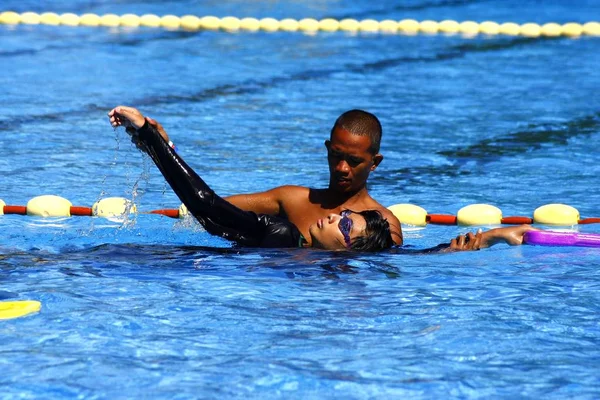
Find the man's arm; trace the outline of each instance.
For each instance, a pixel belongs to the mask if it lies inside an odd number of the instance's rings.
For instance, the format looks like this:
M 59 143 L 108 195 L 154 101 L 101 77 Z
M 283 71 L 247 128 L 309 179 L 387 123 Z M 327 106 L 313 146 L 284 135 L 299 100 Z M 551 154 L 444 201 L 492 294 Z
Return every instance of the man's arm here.
M 263 192 L 228 196 L 225 200 L 244 210 L 253 212 L 286 217 L 283 204 L 288 199 L 292 199 L 306 195 L 300 192 L 305 189 L 298 186 L 286 185 Z

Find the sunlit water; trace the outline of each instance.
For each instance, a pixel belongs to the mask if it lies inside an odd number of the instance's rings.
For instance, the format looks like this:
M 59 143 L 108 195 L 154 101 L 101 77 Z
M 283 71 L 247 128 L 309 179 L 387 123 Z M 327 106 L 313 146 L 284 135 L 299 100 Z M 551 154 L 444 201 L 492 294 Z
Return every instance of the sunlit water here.
M 595 249 L 497 246 L 477 253 L 421 256 L 396 252 L 373 255 L 339 254 L 321 251 L 233 249 L 226 241 L 208 236 L 193 220 L 173 220 L 159 215 L 139 214 L 120 220 L 79 217 L 52 219 L 7 215 L 0 217 L 0 300 L 41 300 L 41 313 L 0 323 L 0 398 L 278 398 L 479 398 L 600 398 L 600 252 Z M 583 217 L 599 217 L 600 133 L 599 87 L 600 39 L 533 39 L 518 37 L 481 37 L 275 33 L 171 32 L 161 30 L 34 26 L 0 26 L 0 145 L 0 198 L 10 205 L 24 205 L 36 195 L 59 194 L 79 206 L 89 206 L 102 197 L 121 196 L 134 200 L 140 211 L 179 207 L 179 202 L 152 163 L 136 150 L 123 131 L 110 128 L 105 113 L 117 104 L 133 105 L 164 123 L 183 157 L 222 195 L 258 191 L 285 184 L 325 187 L 328 175 L 323 143 L 336 117 L 349 108 L 363 108 L 378 114 L 384 126 L 383 162 L 370 179 L 370 191 L 382 204 L 415 203 L 430 212 L 454 214 L 465 205 L 485 202 L 500 207 L 505 215 L 530 215 L 542 204 L 559 202 L 577 207 Z M 508 22 L 587 22 L 600 16 L 600 6 L 594 1 L 559 2 L 423 1 L 402 2 L 270 1 L 114 3 L 77 1 L 51 2 L 43 10 L 36 1 L 3 1 L 0 10 L 113 13 L 312 18 L 445 19 Z M 469 228 L 431 226 L 405 230 L 405 242 L 414 250 L 449 240 Z M 579 230 L 600 233 L 598 225 L 586 225 Z

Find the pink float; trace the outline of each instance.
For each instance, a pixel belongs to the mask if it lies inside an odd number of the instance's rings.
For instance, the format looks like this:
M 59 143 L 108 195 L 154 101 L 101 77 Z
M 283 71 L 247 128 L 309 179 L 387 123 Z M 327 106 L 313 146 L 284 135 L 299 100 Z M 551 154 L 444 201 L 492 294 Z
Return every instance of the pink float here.
M 588 233 L 566 232 L 544 231 L 529 231 L 524 234 L 523 240 L 525 244 L 545 246 L 567 246 L 590 247 L 595 247 L 600 248 L 600 234 Z

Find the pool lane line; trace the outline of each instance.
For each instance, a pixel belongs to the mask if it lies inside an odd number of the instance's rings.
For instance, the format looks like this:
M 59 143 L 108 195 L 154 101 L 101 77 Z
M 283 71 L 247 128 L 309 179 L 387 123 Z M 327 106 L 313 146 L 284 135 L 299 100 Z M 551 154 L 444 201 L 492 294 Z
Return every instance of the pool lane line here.
M 18 13 L 11 11 L 0 12 L 0 24 L 13 25 L 23 24 L 28 25 L 51 25 L 99 27 L 117 27 L 132 28 L 143 27 L 193 31 L 205 30 L 231 32 L 245 31 L 250 32 L 262 31 L 267 32 L 275 32 L 279 31 L 312 33 L 319 32 L 332 32 L 402 34 L 410 35 L 423 34 L 433 35 L 438 34 L 461 34 L 466 36 L 489 35 L 499 35 L 537 37 L 541 36 L 552 37 L 565 36 L 569 37 L 590 36 L 600 36 L 600 23 L 595 21 L 580 23 L 572 22 L 561 24 L 550 22 L 542 24 L 532 23 L 519 24 L 511 22 L 500 23 L 492 21 L 466 21 L 442 20 L 444 21 L 406 19 L 398 20 L 387 19 L 379 21 L 374 19 L 365 19 L 359 20 L 348 18 L 340 20 L 329 18 L 322 19 L 306 18 L 298 20 L 290 18 L 278 20 L 274 18 L 239 18 L 231 16 L 224 17 L 184 15 L 185 16 L 147 14 L 139 16 L 134 14 L 107 14 L 101 15 L 90 13 L 82 14 L 45 12 L 40 14 L 33 12 Z
M 571 226 L 596 223 L 600 223 L 600 218 L 581 218 L 578 210 L 571 206 L 559 203 L 545 204 L 535 209 L 533 217 L 519 216 L 510 216 L 504 217 L 502 212 L 498 207 L 488 204 L 471 204 L 463 207 L 455 214 L 435 214 L 429 213 L 423 208 L 413 204 L 402 203 L 393 205 L 388 207 L 401 223 L 416 226 L 425 226 L 429 224 L 444 225 L 459 225 L 468 226 L 538 224 L 545 225 Z

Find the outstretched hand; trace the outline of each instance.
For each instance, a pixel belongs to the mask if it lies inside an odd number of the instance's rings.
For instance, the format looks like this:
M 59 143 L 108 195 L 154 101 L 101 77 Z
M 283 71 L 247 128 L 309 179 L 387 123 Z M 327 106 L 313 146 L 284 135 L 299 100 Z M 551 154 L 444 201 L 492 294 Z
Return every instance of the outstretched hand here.
M 109 121 L 114 128 L 121 126 L 125 127 L 128 134 L 130 134 L 134 143 L 143 150 L 139 145 L 137 138 L 137 134 L 136 130 L 142 127 L 145 123 L 147 121 L 150 126 L 154 127 L 165 141 L 169 143 L 169 137 L 162 125 L 157 121 L 152 118 L 143 116 L 140 111 L 135 108 L 126 106 L 117 106 L 108 113 Z
M 136 109 L 132 107 L 122 106 L 117 106 L 108 113 L 109 120 L 112 126 L 115 128 L 122 126 L 126 128 L 130 128 L 139 129 L 144 125 L 146 120 L 144 116 Z
M 532 230 L 539 230 L 529 225 L 520 225 L 520 226 L 497 228 L 484 232 L 480 230 L 475 234 L 471 233 L 467 233 L 466 235 L 460 235 L 450 241 L 450 245 L 448 248 L 449 251 L 471 251 L 480 249 L 490 247 L 498 243 L 505 243 L 512 246 L 523 245 L 523 238 L 525 233 Z
M 455 238 L 451 240 L 450 244 L 449 249 L 457 251 L 471 251 L 478 250 L 482 248 L 488 246 L 483 246 L 482 243 L 483 235 L 480 229 L 476 234 L 470 232 L 464 235 L 460 235 Z
M 137 129 L 141 128 L 145 123 L 147 118 L 142 115 L 138 110 L 132 107 L 122 106 L 117 106 L 108 113 L 109 118 L 111 125 L 115 128 L 122 126 L 126 128 L 126 132 L 131 136 L 131 140 L 140 151 L 147 152 L 147 148 L 139 139 Z

